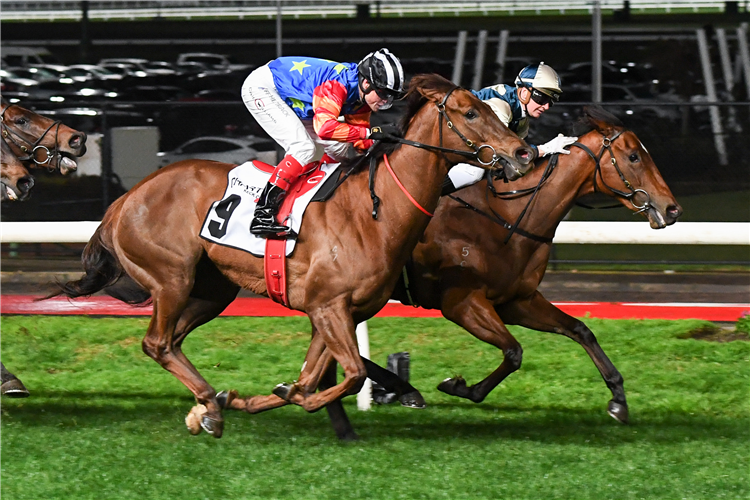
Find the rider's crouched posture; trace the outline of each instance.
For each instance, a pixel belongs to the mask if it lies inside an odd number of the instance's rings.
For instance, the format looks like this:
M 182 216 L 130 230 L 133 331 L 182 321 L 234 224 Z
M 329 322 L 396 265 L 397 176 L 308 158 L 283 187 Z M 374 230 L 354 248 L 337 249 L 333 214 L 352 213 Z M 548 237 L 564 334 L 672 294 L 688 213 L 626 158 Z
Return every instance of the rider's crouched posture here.
M 261 127 L 285 150 L 285 156 L 277 166 L 260 196 L 250 228 L 251 233 L 266 237 L 289 233 L 288 227 L 276 220 L 276 215 L 288 189 L 295 180 L 315 166 L 314 161 L 320 159 L 324 153 L 336 161 L 348 158 L 368 149 L 382 133 L 370 128 L 370 113 L 390 108 L 394 100 L 404 96 L 404 73 L 399 60 L 385 48 L 367 55 L 360 63 L 341 63 L 309 57 L 280 57 L 253 71 L 244 82 L 241 93 L 245 105 Z
M 503 123 L 523 140 L 528 135 L 530 118 L 539 118 L 553 104 L 558 101 L 562 92 L 560 78 L 554 70 L 543 63 L 524 67 L 515 80 L 515 87 L 501 84 L 491 86 L 472 92 L 492 109 Z M 450 170 L 443 187 L 444 195 L 477 182 L 483 178 L 486 170 L 467 164 L 458 164 Z M 560 135 L 545 144 L 536 146 L 530 145 L 535 151 L 537 158 L 557 153 L 570 154 L 564 148 L 576 141 L 578 137 L 565 137 Z

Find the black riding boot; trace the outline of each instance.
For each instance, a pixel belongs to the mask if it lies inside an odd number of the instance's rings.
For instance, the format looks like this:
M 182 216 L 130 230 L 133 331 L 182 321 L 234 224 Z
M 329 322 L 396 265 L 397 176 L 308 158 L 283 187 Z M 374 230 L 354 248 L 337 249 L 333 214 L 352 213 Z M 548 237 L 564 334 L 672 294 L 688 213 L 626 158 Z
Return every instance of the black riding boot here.
M 277 222 L 276 215 L 286 194 L 283 189 L 270 183 L 267 183 L 259 198 L 250 227 L 250 233 L 263 237 L 269 237 L 278 235 L 283 232 L 282 236 L 288 236 L 292 231 L 286 226 Z

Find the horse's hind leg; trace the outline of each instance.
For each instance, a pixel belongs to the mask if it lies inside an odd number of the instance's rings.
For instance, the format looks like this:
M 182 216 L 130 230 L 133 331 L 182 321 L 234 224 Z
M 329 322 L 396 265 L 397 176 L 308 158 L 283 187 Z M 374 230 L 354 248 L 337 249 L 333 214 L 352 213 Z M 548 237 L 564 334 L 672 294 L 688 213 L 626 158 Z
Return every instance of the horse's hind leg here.
M 517 324 L 531 329 L 565 335 L 580 344 L 586 350 L 613 395 L 608 405 L 608 413 L 621 423 L 628 423 L 628 412 L 622 376 L 601 348 L 593 332 L 582 322 L 560 310 L 548 301 L 538 291 L 528 300 L 513 302 L 503 306 L 499 311 L 503 318 L 510 324 Z
M 29 396 L 29 392 L 21 381 L 14 375 L 5 368 L 4 364 L 0 363 L 1 380 L 0 393 L 3 395 L 14 398 L 24 398 Z

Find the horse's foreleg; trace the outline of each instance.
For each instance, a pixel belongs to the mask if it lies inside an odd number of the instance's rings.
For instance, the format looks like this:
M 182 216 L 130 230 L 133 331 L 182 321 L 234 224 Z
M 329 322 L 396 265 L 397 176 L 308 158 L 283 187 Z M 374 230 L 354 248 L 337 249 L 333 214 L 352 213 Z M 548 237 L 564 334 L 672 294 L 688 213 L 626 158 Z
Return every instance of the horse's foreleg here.
M 298 383 L 291 386 L 280 384 L 273 392 L 291 402 L 301 406 L 311 413 L 347 394 L 355 393 L 360 389 L 366 378 L 366 371 L 358 350 L 354 334 L 355 326 L 346 302 L 340 301 L 307 311 L 313 325 L 318 333 L 313 338 L 313 344 L 318 336 L 325 343 L 326 349 L 318 354 L 309 350 L 312 354 L 305 362 L 314 364 L 311 373 L 318 374 L 317 378 L 312 376 L 302 386 Z M 344 368 L 345 378 L 341 383 L 315 394 L 310 393 L 311 388 L 316 388 L 327 368 L 326 355 L 331 355 Z
M 487 395 L 511 373 L 520 368 L 522 359 L 522 349 L 519 343 L 507 329 L 482 290 L 473 290 L 465 295 L 463 290 L 458 289 L 454 291 L 449 289 L 444 295 L 442 305 L 443 316 L 464 328 L 477 338 L 502 350 L 504 357 L 499 367 L 483 380 L 473 386 L 467 387 L 466 381 L 461 377 L 451 378 L 445 380 L 439 384 L 438 389 L 448 394 L 465 398 L 477 403 L 483 401 Z
M 200 324 L 201 319 L 211 315 L 217 306 L 212 306 L 209 301 L 194 299 L 174 294 L 153 294 L 153 314 L 147 333 L 142 342 L 143 351 L 176 377 L 195 395 L 197 401 L 206 407 L 206 412 L 200 418 L 201 427 L 216 438 L 221 437 L 223 430 L 223 420 L 220 406 L 216 399 L 216 393 L 182 352 L 181 344 L 192 325 Z M 162 286 L 160 290 L 183 290 L 188 287 Z M 176 332 L 178 324 L 186 330 Z
M 628 412 L 622 376 L 601 348 L 593 332 L 581 321 L 565 313 L 549 302 L 537 291 L 529 300 L 518 301 L 503 305 L 498 311 L 509 324 L 517 324 L 531 329 L 565 335 L 580 344 L 586 351 L 594 363 L 612 394 L 612 398 L 608 405 L 608 413 L 619 422 L 628 423 Z
M 15 375 L 8 371 L 2 363 L 0 363 L 1 380 L 0 393 L 3 395 L 14 398 L 23 398 L 29 396 L 29 392 L 22 383 Z
M 283 396 L 290 398 L 292 391 L 300 391 L 304 393 L 311 393 L 315 390 L 323 374 L 333 359 L 329 352 L 324 353 L 325 345 L 323 338 L 317 335 L 313 326 L 311 341 L 298 381 L 293 385 L 279 384 L 289 389 Z M 286 405 L 290 402 L 275 394 L 264 396 L 257 396 L 246 398 L 237 398 L 234 394 L 230 394 L 227 404 L 229 408 L 242 410 L 253 414 L 281 407 Z M 280 392 L 279 388 L 274 392 Z

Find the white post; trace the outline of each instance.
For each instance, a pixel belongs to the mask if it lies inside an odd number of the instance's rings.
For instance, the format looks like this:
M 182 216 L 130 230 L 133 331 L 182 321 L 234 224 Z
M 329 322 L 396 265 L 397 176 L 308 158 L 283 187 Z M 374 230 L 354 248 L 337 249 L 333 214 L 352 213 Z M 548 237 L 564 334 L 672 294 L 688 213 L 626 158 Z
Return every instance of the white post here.
M 356 334 L 360 355 L 365 358 L 370 359 L 369 337 L 367 323 L 363 322 L 358 324 L 356 327 Z M 367 378 L 361 390 L 357 395 L 357 405 L 359 410 L 365 411 L 370 409 L 372 398 L 372 381 L 368 378 Z
M 453 72 L 452 78 L 452 82 L 457 85 L 461 85 L 462 76 L 468 32 L 464 30 L 465 31 L 459 31 L 457 41 Z
M 501 30 L 499 35 L 498 48 L 496 59 L 497 66 L 496 81 L 498 83 L 503 83 L 505 66 L 509 36 L 509 30 Z
M 471 88 L 477 90 L 481 88 L 483 72 L 488 34 L 487 30 L 480 30 L 477 43 L 477 49 L 474 68 L 474 75 Z
M 748 23 L 742 23 L 736 31 L 737 35 L 739 53 L 742 66 L 748 99 L 750 99 L 750 51 L 748 47 L 748 42 L 747 38 L 748 34 Z
M 709 102 L 709 109 L 715 146 L 717 150 L 719 165 L 728 165 L 728 159 L 727 152 L 724 140 L 720 111 L 716 105 L 717 97 L 711 65 L 708 41 L 705 30 L 703 28 L 696 30 L 699 52 L 707 98 Z

